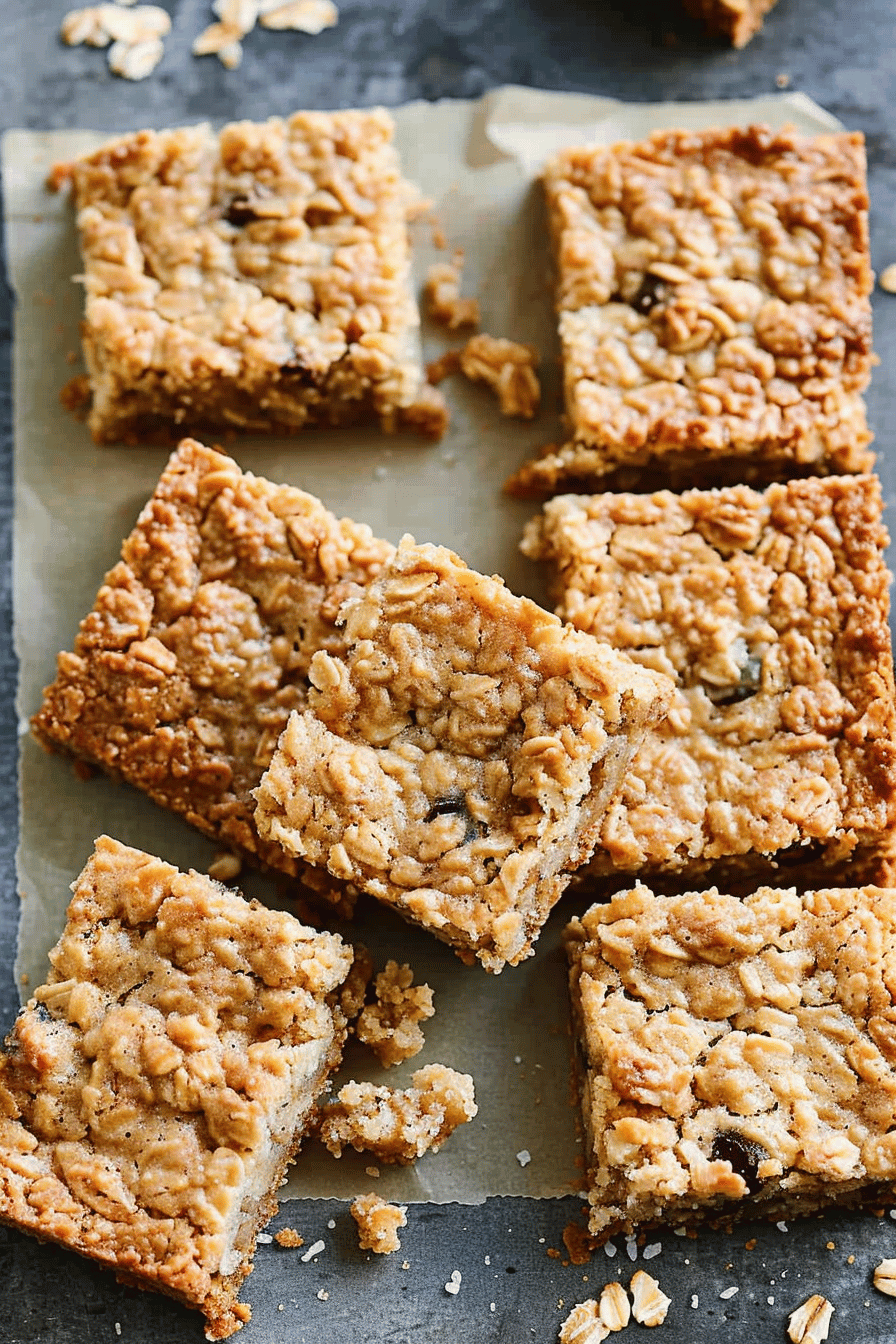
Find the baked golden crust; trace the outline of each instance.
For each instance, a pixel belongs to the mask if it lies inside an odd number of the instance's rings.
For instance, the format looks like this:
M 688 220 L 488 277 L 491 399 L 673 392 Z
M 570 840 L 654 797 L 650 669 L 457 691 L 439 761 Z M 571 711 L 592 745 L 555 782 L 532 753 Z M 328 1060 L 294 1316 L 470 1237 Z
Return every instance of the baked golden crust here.
M 659 132 L 640 144 L 571 149 L 551 161 L 544 178 L 559 273 L 557 294 L 570 441 L 520 469 L 507 488 L 519 493 L 553 493 L 564 488 L 587 488 L 612 472 L 661 470 L 690 484 L 784 476 L 868 470 L 873 463 L 862 395 L 871 369 L 871 289 L 863 138 L 857 134 L 806 135 L 754 126 L 743 129 Z
M 712 890 L 664 898 L 640 886 L 591 909 L 567 928 L 572 1002 L 581 1057 L 591 1231 L 602 1238 L 643 1223 L 688 1224 L 710 1217 L 788 1217 L 836 1202 L 854 1203 L 892 1183 L 896 1174 L 896 891 L 872 887 L 807 892 L 763 888 L 742 900 Z
M 725 37 L 736 48 L 743 48 L 761 28 L 765 16 L 778 0 L 682 0 L 684 9 L 694 17 L 702 21 L 709 32 Z
M 351 963 L 351 952 L 336 935 L 314 932 L 286 914 L 251 903 L 199 874 L 184 872 L 103 836 L 77 883 L 49 976 L 19 1015 L 0 1058 L 0 1219 L 111 1267 L 123 1280 L 162 1291 L 205 1313 L 210 1340 L 232 1335 L 249 1316 L 235 1295 L 250 1269 L 256 1231 L 276 1210 L 275 1193 L 313 1115 L 314 1102 L 340 1058 L 346 1028 L 333 998 Z
M 880 484 L 874 476 L 812 478 L 768 487 L 763 493 L 741 486 L 712 491 L 556 497 L 528 527 L 522 549 L 552 564 L 557 614 L 676 680 L 676 694 L 670 714 L 644 741 L 606 817 L 590 873 L 683 872 L 690 879 L 720 863 L 761 874 L 764 860 L 788 866 L 788 881 L 796 880 L 801 863 L 841 873 L 840 881 L 887 847 L 887 835 L 896 824 L 896 716 L 889 618 L 889 586 Z
M 77 161 L 69 168 L 84 262 L 86 299 L 83 340 L 93 399 L 88 422 L 98 443 L 214 430 L 293 433 L 308 425 L 377 419 L 389 430 L 413 407 L 425 382 L 419 348 L 419 316 L 409 281 L 408 211 L 417 196 L 402 178 L 389 114 L 374 110 L 296 114 L 288 119 L 231 123 L 215 134 L 207 125 L 130 134 Z
M 257 793 L 256 826 L 265 839 L 363 888 L 495 972 L 532 954 L 533 941 L 576 867 L 590 856 L 601 818 L 644 731 L 666 710 L 668 682 L 508 591 L 500 580 L 476 574 L 445 548 L 416 545 L 407 537 L 382 577 L 344 608 L 346 656 L 321 652 L 311 661 L 309 708 L 291 717 Z
M 315 650 L 339 651 L 345 642 L 334 621 L 341 602 L 376 575 L 394 550 L 365 526 L 334 518 L 313 495 L 242 472 L 230 458 L 186 439 L 174 454 L 122 550 L 122 561 L 107 575 L 93 610 L 82 622 L 73 652 L 59 654 L 58 674 L 31 723 L 34 734 L 48 749 L 65 751 L 131 783 L 215 839 L 256 863 L 321 887 L 320 877 L 277 846 L 260 840 L 254 826 L 251 791 L 260 780 L 291 710 L 306 704 L 308 667 Z

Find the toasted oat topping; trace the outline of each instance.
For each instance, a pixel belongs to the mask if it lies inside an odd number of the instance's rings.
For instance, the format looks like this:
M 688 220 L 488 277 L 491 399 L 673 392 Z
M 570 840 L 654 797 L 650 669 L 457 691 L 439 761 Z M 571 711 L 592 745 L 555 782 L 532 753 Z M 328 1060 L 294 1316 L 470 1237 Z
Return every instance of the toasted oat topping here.
M 73 651 L 59 654 L 57 679 L 46 691 L 32 730 L 44 745 L 90 762 L 140 788 L 242 857 L 320 886 L 319 878 L 278 847 L 262 842 L 254 829 L 252 796 L 291 711 L 306 703 L 306 672 L 316 649 L 340 650 L 344 636 L 334 623 L 341 602 L 376 575 L 393 547 L 374 538 L 367 527 L 333 517 L 314 497 L 242 472 L 230 458 L 187 440 L 174 454 L 122 551 L 122 561 L 107 575 L 93 609 L 83 621 Z
M 605 1235 L 646 1222 L 693 1223 L 709 1217 L 784 1217 L 813 1210 L 893 1179 L 896 1168 L 896 1019 L 889 987 L 896 925 L 896 891 L 873 887 L 806 892 L 762 888 L 742 900 L 711 890 L 665 898 L 639 886 L 591 909 L 567 930 L 574 1012 L 583 1059 L 582 1093 L 593 1233 Z
M 372 1049 L 383 1065 L 389 1067 L 418 1054 L 426 1043 L 419 1023 L 434 1016 L 433 992 L 427 984 L 413 986 L 413 972 L 408 964 L 401 965 L 390 959 L 381 973 L 375 978 L 375 1002 L 364 1007 L 357 1020 L 355 1030 L 358 1039 Z
M 636 737 L 665 708 L 666 682 L 509 593 L 501 581 L 470 572 L 450 551 L 405 540 L 390 568 L 362 601 L 343 606 L 346 657 L 322 653 L 311 661 L 309 710 L 292 715 L 257 794 L 256 824 L 266 840 L 367 890 L 496 972 L 530 954 L 533 940 L 576 865 L 584 860 L 608 798 L 615 791 Z
M 360 1248 L 379 1254 L 390 1254 L 400 1249 L 401 1245 L 398 1235 L 398 1229 L 407 1226 L 407 1206 L 397 1206 L 380 1199 L 374 1192 L 356 1197 L 350 1210 L 358 1228 Z
M 104 837 L 75 885 L 63 935 L 50 955 L 53 970 L 17 1018 L 0 1059 L 0 1216 L 3 1220 L 99 1260 L 146 1287 L 158 1287 L 207 1314 L 209 1339 L 231 1334 L 249 1315 L 235 1300 L 236 1289 L 249 1270 L 256 1229 L 276 1210 L 276 1192 L 329 1071 L 339 1060 L 345 1025 L 331 998 L 350 967 L 350 954 L 336 935 L 315 933 L 290 916 L 249 902 L 197 873 L 180 873 L 169 865 Z
M 748 872 L 766 855 L 796 866 L 812 862 L 853 882 L 896 822 L 896 722 L 889 623 L 889 577 L 879 481 L 869 476 L 799 481 L 757 492 L 743 485 L 714 491 L 557 497 L 525 531 L 524 553 L 551 562 L 557 614 L 676 680 L 672 711 L 643 744 L 605 820 L 593 871 L 700 871 L 724 859 Z
M 896 1259 L 885 1259 L 876 1266 L 874 1272 L 874 1286 L 885 1295 L 896 1296 Z
M 83 343 L 93 396 L 88 425 L 101 442 L 177 435 L 192 427 L 293 434 L 306 425 L 345 423 L 368 417 L 393 430 L 407 411 L 413 416 L 424 378 L 419 349 L 419 316 L 410 285 L 407 216 L 417 193 L 401 175 L 389 114 L 376 111 L 296 114 L 287 119 L 231 123 L 215 134 L 207 124 L 165 131 L 140 131 L 113 142 L 69 166 L 85 272 L 86 302 Z
M 730 479 L 869 469 L 873 462 L 862 394 L 871 369 L 870 273 L 864 152 L 860 134 L 801 136 L 794 131 L 754 127 L 700 132 L 659 132 L 643 143 L 567 150 L 549 165 L 544 178 L 559 270 L 558 304 L 570 442 L 523 467 L 508 487 L 521 492 L 556 492 L 568 482 L 579 488 L 621 468 L 679 471 L 683 484 Z
M 343 1148 L 351 1146 L 358 1151 L 372 1152 L 383 1163 L 410 1164 L 429 1151 L 437 1151 L 458 1126 L 472 1120 L 477 1113 L 472 1077 L 439 1064 L 431 1064 L 412 1074 L 412 1086 L 404 1090 L 378 1086 L 365 1082 L 350 1082 L 341 1088 L 335 1101 L 321 1107 L 318 1127 L 321 1140 L 334 1157 L 341 1157 Z

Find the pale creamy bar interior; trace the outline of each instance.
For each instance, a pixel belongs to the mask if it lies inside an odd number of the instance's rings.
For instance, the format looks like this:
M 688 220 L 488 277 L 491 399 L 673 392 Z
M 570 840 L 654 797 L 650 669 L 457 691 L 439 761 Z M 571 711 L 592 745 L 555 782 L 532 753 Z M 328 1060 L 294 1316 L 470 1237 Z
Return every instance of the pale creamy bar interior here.
M 256 1233 L 276 1211 L 278 1187 L 315 1115 L 315 1102 L 341 1057 L 346 1021 L 334 996 L 351 969 L 353 954 L 337 935 L 310 930 L 289 914 L 269 910 L 194 872 L 184 873 L 151 856 L 104 836 L 75 884 L 63 934 L 50 954 L 51 970 L 17 1018 L 0 1058 L 0 1220 L 112 1268 L 122 1281 L 158 1290 L 204 1312 L 208 1339 L 223 1339 L 238 1330 L 251 1313 L 235 1296 L 252 1265 Z
M 785 1219 L 836 1203 L 849 1206 L 890 1201 L 896 1172 L 896 1012 L 893 989 L 896 960 L 896 890 L 873 887 L 798 892 L 764 887 L 742 900 L 712 889 L 670 898 L 639 885 L 571 922 L 567 936 L 585 1132 L 591 1232 L 601 1239 L 645 1225 L 677 1226 L 742 1218 Z
M 90 391 L 89 426 L 97 442 L 160 440 L 173 443 L 186 432 L 235 431 L 289 435 L 308 427 L 377 420 L 387 431 L 406 423 L 439 437 L 447 422 L 443 401 L 425 381 L 419 341 L 419 315 L 411 284 L 407 215 L 420 203 L 415 189 L 401 175 L 390 116 L 383 110 L 297 113 L 287 119 L 231 123 L 215 134 L 208 125 L 132 133 L 56 171 L 58 182 L 70 177 L 83 258 L 86 300 L 82 334 Z
M 557 298 L 565 390 L 567 441 L 523 466 L 507 485 L 512 492 L 550 494 L 566 489 L 601 488 L 606 477 L 614 487 L 715 484 L 869 470 L 873 462 L 863 396 L 871 370 L 871 292 L 864 143 L 860 134 L 806 135 L 754 126 L 741 129 L 658 132 L 642 143 L 568 149 L 551 161 L 543 174 L 557 263 Z
M 447 549 L 415 544 L 407 537 L 382 575 L 339 613 L 346 639 L 344 654 L 321 651 L 311 660 L 308 706 L 292 715 L 257 793 L 256 827 L 264 840 L 363 888 L 494 972 L 527 957 L 554 903 L 594 847 L 602 818 L 645 731 L 666 712 L 671 681 L 510 593 L 500 579 L 476 574 Z
M 668 717 L 648 734 L 606 815 L 589 875 L 665 873 L 689 882 L 708 872 L 721 881 L 750 884 L 780 873 L 787 882 L 878 881 L 896 819 L 896 710 L 889 617 L 889 586 L 880 484 L 875 476 L 814 478 L 773 485 L 761 492 L 742 485 L 719 490 L 555 497 L 528 526 L 522 549 L 549 562 L 557 614 L 676 680 L 675 700 Z

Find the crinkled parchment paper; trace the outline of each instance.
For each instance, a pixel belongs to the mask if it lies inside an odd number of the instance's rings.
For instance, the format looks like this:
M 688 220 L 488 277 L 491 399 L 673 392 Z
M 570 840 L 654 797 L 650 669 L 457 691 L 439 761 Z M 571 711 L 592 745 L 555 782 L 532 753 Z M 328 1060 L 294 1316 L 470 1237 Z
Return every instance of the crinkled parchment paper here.
M 248 470 L 312 491 L 335 512 L 369 523 L 376 532 L 396 542 L 404 532 L 449 545 L 480 571 L 501 573 L 514 590 L 542 598 L 539 574 L 516 550 L 531 505 L 503 497 L 500 484 L 536 447 L 556 437 L 559 383 L 543 208 L 535 180 L 540 162 L 562 145 L 642 136 L 656 127 L 734 125 L 759 120 L 819 131 L 837 123 L 800 94 L 726 103 L 625 105 L 609 99 L 506 88 L 475 102 L 407 105 L 394 112 L 405 171 L 431 200 L 449 247 L 466 251 L 465 290 L 481 298 L 484 330 L 535 344 L 542 354 L 545 395 L 540 419 L 530 423 L 501 418 L 488 391 L 453 379 L 444 385 L 454 412 L 451 433 L 438 445 L 366 432 L 309 433 L 294 441 L 237 439 L 223 445 Z M 46 755 L 27 737 L 27 722 L 54 673 L 56 652 L 67 647 L 168 457 L 160 448 L 99 448 L 59 404 L 59 390 L 79 368 L 79 262 L 70 203 L 43 189 L 49 166 L 100 144 L 105 136 L 79 131 L 44 133 L 13 131 L 2 144 L 7 246 L 17 301 L 15 329 L 15 639 L 21 665 L 18 706 L 21 723 L 21 831 L 18 872 L 22 904 L 17 968 L 25 986 L 41 983 L 49 950 L 62 928 L 69 887 L 102 831 L 182 865 L 206 869 L 213 851 L 208 842 L 140 794 L 103 778 L 81 783 L 66 760 Z M 571 1106 L 565 965 L 558 934 L 576 902 L 566 897 L 530 960 L 495 977 L 462 965 L 447 948 L 378 908 L 363 909 L 356 931 L 382 965 L 389 955 L 408 962 L 435 989 L 437 1016 L 426 1025 L 425 1051 L 387 1076 L 404 1086 L 415 1067 L 437 1060 L 474 1074 L 480 1114 L 441 1150 L 410 1169 L 384 1169 L 374 1186 L 387 1199 L 479 1202 L 492 1195 L 561 1196 L 577 1189 L 575 1111 Z M 286 1196 L 349 1197 L 372 1184 L 368 1158 L 351 1153 L 336 1162 L 310 1143 L 293 1170 Z M 414 226 L 418 280 L 437 257 L 432 226 L 425 218 Z M 355 1045 L 347 1058 L 345 1076 L 382 1078 L 376 1063 Z M 244 889 L 269 901 L 277 900 L 273 883 L 249 874 Z M 426 330 L 428 358 L 457 342 Z

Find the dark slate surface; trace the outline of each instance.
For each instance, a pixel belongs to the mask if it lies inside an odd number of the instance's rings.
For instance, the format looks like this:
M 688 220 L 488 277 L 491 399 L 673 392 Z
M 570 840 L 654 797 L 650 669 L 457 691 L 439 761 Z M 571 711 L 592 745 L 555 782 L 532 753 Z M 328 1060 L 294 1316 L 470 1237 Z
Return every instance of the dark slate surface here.
M 873 258 L 879 268 L 896 258 L 896 143 L 889 123 L 896 87 L 896 0 L 781 0 L 761 35 L 741 54 L 712 43 L 667 0 L 479 0 L 342 0 L 340 26 L 315 38 L 258 31 L 247 40 L 242 69 L 226 73 L 215 59 L 192 60 L 189 43 L 210 18 L 207 0 L 166 0 L 175 22 L 163 63 L 148 81 L 133 86 L 109 76 L 102 51 L 64 48 L 56 39 L 66 0 L 0 0 L 0 126 L 122 128 L 208 117 L 262 117 L 296 108 L 398 103 L 412 98 L 471 97 L 504 82 L 601 93 L 637 100 L 748 96 L 771 91 L 781 75 L 868 137 L 871 173 Z M 262 1246 L 246 1291 L 255 1315 L 242 1337 L 249 1344 L 456 1344 L 460 1341 L 553 1341 L 569 1306 L 618 1276 L 627 1284 L 633 1269 L 621 1240 L 614 1260 L 601 1252 L 585 1267 L 566 1266 L 548 1250 L 563 1250 L 562 1229 L 580 1213 L 579 1200 L 551 1202 L 494 1199 L 482 1208 L 412 1206 L 401 1254 L 378 1260 L 358 1251 L 349 1212 L 338 1203 L 290 1204 L 274 1226 L 296 1225 L 309 1245 L 320 1236 L 327 1246 L 314 1263 L 302 1264 L 299 1251 Z M 843 1344 L 891 1344 L 896 1338 L 896 1302 L 874 1292 L 870 1272 L 881 1257 L 896 1255 L 896 1227 L 885 1210 L 882 1217 L 835 1217 L 779 1228 L 746 1226 L 733 1236 L 706 1233 L 696 1241 L 650 1233 L 663 1250 L 647 1264 L 674 1301 L 660 1338 L 668 1344 L 733 1344 L 785 1340 L 786 1314 L 813 1292 L 822 1291 L 837 1305 L 830 1338 Z M 0 1227 L 0 1344 L 88 1344 L 120 1338 L 133 1344 L 202 1340 L 198 1318 L 162 1298 L 118 1286 L 93 1266 Z M 17 918 L 13 851 L 16 839 L 14 665 L 10 636 L 10 297 L 0 282 L 0 1022 L 9 1024 L 18 1001 L 11 971 Z M 896 298 L 876 294 L 876 342 L 881 361 L 870 399 L 887 496 L 894 498 L 896 477 L 888 458 L 896 414 L 891 366 L 896 350 Z M 462 1273 L 460 1292 L 450 1297 L 443 1288 L 455 1268 Z M 740 1289 L 731 1299 L 718 1296 L 730 1285 Z

